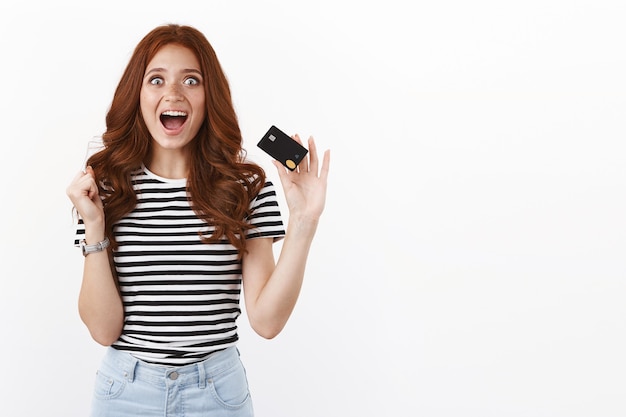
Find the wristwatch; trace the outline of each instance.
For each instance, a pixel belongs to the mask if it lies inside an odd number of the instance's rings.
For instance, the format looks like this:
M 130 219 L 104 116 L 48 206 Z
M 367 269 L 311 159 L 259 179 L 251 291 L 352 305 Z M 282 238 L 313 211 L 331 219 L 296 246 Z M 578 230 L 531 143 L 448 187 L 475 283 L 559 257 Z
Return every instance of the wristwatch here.
M 80 248 L 81 246 L 83 256 L 86 256 L 91 253 L 94 253 L 102 251 L 108 247 L 110 243 L 108 237 L 105 237 L 105 239 L 95 244 L 89 245 L 87 245 L 85 239 L 80 240 Z

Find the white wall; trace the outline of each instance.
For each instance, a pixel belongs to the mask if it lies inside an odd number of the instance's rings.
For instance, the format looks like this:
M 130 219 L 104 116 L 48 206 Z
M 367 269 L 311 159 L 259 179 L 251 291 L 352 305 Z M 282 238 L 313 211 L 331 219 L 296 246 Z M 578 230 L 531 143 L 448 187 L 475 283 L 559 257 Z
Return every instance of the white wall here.
M 101 133 L 114 88 L 137 41 L 156 25 L 169 22 L 193 24 L 205 33 L 214 46 L 230 79 L 248 151 L 278 181 L 274 170 L 254 145 L 270 124 L 317 139 L 320 149 L 333 149 L 328 205 L 311 254 L 303 295 L 287 328 L 276 340 L 266 341 L 251 333 L 244 317 L 240 322 L 242 354 L 248 370 L 258 416 L 516 416 L 626 416 L 626 320 L 626 221 L 625 115 L 626 111 L 626 4 L 618 0 L 442 1 L 184 1 L 106 1 L 95 7 L 79 1 L 3 3 L 0 7 L 0 127 L 4 225 L 0 247 L 2 288 L 0 292 L 2 380 L 2 416 L 86 416 L 94 373 L 104 351 L 90 339 L 77 314 L 76 303 L 83 259 L 72 245 L 71 208 L 64 189 L 81 165 L 87 139 Z

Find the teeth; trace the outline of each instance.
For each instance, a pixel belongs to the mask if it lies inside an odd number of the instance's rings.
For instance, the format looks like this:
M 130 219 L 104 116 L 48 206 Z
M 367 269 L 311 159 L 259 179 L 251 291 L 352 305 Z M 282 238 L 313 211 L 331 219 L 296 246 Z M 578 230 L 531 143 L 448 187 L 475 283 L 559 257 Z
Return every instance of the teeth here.
M 167 110 L 169 111 L 165 111 L 161 114 L 164 116 L 181 117 L 187 116 L 187 113 L 182 111 Z

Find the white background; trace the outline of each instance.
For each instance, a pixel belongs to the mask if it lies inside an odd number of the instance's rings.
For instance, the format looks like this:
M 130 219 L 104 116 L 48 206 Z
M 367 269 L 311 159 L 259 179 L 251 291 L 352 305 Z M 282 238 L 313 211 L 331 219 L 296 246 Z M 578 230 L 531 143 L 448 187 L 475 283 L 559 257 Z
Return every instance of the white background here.
M 87 139 L 104 131 L 104 118 L 120 76 L 137 42 L 156 25 L 173 22 L 195 25 L 210 39 L 228 76 L 250 157 L 266 167 L 271 180 L 278 181 L 276 172 L 255 144 L 270 124 L 317 139 L 320 148 L 333 150 L 328 202 L 311 254 L 301 299 L 285 331 L 269 342 L 252 333 L 244 316 L 240 321 L 241 349 L 259 417 L 380 416 L 626 416 L 626 302 L 626 196 L 626 48 L 626 3 L 617 0 L 435 1 L 108 1 L 95 5 L 80 1 L 4 2 L 0 9 L 0 124 L 3 227 L 0 248 L 1 414 L 9 416 L 87 416 L 94 374 L 103 353 L 78 319 L 76 304 L 83 258 L 72 244 L 71 206 L 64 189 L 82 164 Z

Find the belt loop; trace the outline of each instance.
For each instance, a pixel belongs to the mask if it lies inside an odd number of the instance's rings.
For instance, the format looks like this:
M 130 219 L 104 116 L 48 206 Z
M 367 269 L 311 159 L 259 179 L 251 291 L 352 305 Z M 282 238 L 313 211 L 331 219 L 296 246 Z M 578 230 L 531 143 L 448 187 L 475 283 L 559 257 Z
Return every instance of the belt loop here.
M 129 355 L 131 359 L 129 363 L 127 364 L 128 368 L 127 369 L 124 373 L 124 375 L 127 379 L 131 384 L 134 380 L 135 376 L 135 370 L 138 363 L 138 360 L 130 355 Z
M 204 389 L 206 386 L 206 378 L 205 361 L 202 361 L 197 363 L 198 373 L 198 385 L 200 389 Z

